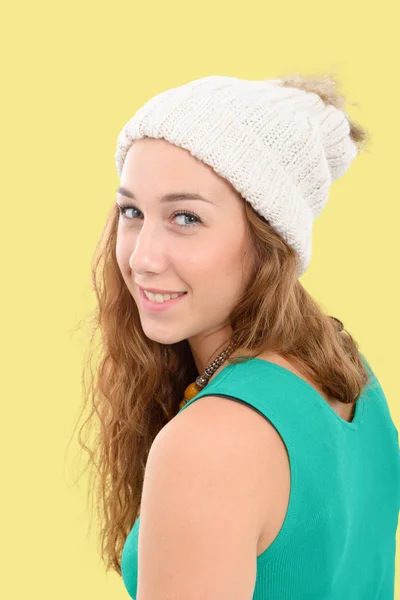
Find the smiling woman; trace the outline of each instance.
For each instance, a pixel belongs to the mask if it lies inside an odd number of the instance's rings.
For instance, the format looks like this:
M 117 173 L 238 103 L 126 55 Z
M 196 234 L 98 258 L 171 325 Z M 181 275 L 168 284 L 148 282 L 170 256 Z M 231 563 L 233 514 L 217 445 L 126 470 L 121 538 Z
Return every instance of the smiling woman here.
M 121 574 L 130 596 L 136 600 L 171 598 L 219 600 L 343 600 L 393 600 L 395 543 L 400 495 L 398 436 L 383 389 L 352 336 L 340 320 L 327 315 L 299 281 L 311 259 L 312 224 L 327 202 L 331 183 L 345 173 L 369 136 L 344 111 L 345 102 L 331 78 L 291 76 L 275 80 L 251 81 L 213 75 L 161 93 L 143 106 L 119 133 L 115 159 L 121 183 L 93 262 L 93 279 L 99 304 L 93 325 L 101 334 L 101 358 L 96 370 L 89 359 L 91 381 L 84 400 L 92 399 L 92 409 L 79 434 L 93 461 L 101 528 L 102 556 L 108 566 Z M 82 431 L 95 418 L 100 420 L 99 437 L 83 441 Z M 162 295 L 173 290 L 186 293 L 172 300 Z

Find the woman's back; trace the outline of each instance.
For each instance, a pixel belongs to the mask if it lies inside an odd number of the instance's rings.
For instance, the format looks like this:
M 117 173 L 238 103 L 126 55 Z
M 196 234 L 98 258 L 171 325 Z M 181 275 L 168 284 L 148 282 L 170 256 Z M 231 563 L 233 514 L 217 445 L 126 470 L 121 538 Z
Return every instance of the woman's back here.
M 238 365 L 229 365 L 222 369 L 198 395 L 182 408 L 180 412 L 205 395 L 222 396 L 247 405 L 261 414 L 275 427 L 285 444 L 289 456 L 291 481 L 289 502 L 282 526 L 275 539 L 257 558 L 257 573 L 253 599 L 332 600 L 347 598 L 354 600 L 393 600 L 394 580 L 395 537 L 398 516 L 400 472 L 397 431 L 392 421 L 384 393 L 376 377 L 366 388 L 355 406 L 354 417 L 351 422 L 344 420 L 309 383 L 282 366 L 257 358 Z M 125 544 L 122 562 L 123 577 L 129 593 L 135 599 L 137 580 L 137 546 L 140 517 Z

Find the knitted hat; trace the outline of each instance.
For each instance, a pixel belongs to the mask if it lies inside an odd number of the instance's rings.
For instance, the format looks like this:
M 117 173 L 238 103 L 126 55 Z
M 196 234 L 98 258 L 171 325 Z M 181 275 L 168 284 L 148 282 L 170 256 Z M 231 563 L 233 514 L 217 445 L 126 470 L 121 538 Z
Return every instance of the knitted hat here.
M 353 125 L 339 105 L 336 91 L 329 90 L 337 105 L 326 104 L 318 93 L 314 93 L 303 77 L 254 81 L 225 76 L 208 76 L 162 92 L 147 101 L 124 126 L 118 137 L 115 158 L 118 174 L 120 178 L 126 155 L 133 141 L 147 137 L 164 139 L 175 145 L 188 150 L 191 154 L 210 166 L 230 183 L 270 224 L 296 252 L 298 257 L 298 278 L 306 271 L 311 257 L 313 221 L 320 213 L 327 202 L 331 183 L 344 174 L 357 154 L 359 149 L 351 133 Z M 336 82 L 326 80 L 325 84 L 335 85 Z

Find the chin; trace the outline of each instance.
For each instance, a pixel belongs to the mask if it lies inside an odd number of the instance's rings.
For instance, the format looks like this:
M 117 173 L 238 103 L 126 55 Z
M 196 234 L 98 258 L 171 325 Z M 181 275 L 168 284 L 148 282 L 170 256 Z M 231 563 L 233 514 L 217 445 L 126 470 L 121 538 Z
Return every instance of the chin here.
M 147 333 L 147 331 L 143 328 L 145 335 L 151 340 L 160 344 L 166 345 L 170 345 L 178 343 L 187 338 L 182 336 L 178 334 L 169 334 L 163 335 L 165 336 L 155 334 Z

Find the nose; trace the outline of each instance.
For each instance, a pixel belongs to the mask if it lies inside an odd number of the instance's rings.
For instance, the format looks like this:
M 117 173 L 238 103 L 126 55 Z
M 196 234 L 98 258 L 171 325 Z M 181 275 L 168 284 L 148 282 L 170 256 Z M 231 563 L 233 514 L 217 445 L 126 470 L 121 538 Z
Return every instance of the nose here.
M 156 232 L 154 227 L 152 228 L 143 226 L 136 240 L 135 247 L 130 257 L 129 262 L 131 270 L 138 274 L 149 272 L 162 272 L 165 268 L 166 257 L 165 246 L 164 247 L 162 236 Z

